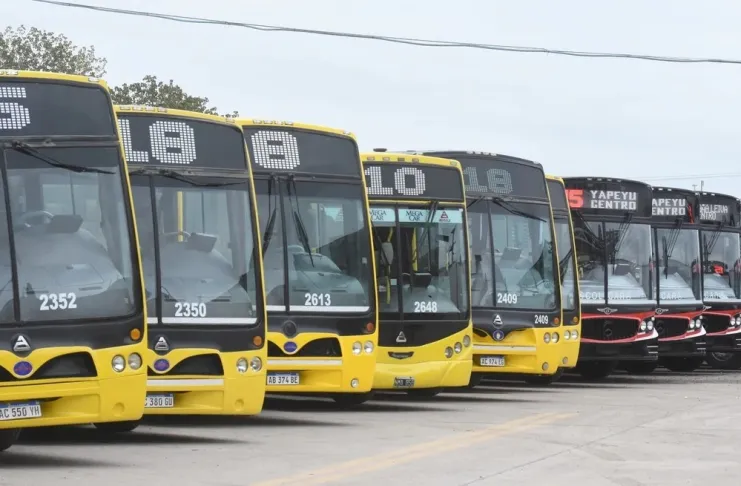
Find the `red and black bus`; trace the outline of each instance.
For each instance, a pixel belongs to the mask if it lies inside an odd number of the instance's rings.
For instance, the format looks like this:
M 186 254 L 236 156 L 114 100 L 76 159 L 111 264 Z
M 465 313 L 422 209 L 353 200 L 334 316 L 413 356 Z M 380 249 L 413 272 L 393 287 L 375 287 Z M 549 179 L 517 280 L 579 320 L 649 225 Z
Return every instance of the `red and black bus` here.
M 652 210 L 652 226 L 656 267 L 656 298 L 657 302 L 655 326 L 659 336 L 659 363 L 672 371 L 693 371 L 703 363 L 705 356 L 705 331 L 702 320 L 703 305 L 702 294 L 699 206 L 699 197 L 691 190 L 661 187 L 653 187 Z
M 739 263 L 741 259 L 740 239 L 741 231 L 741 205 L 738 199 L 732 196 L 705 192 L 698 193 L 703 280 L 703 299 L 704 305 L 703 324 L 707 333 L 705 337 L 707 344 L 706 362 L 712 367 L 720 369 L 741 369 L 741 279 Z
M 580 295 L 582 306 L 582 333 L 577 370 L 584 378 L 598 379 L 608 376 L 622 360 L 626 369 L 634 371 L 652 367 L 658 359 L 658 334 L 654 328 L 654 320 L 656 305 L 651 219 L 652 215 L 652 187 L 644 183 L 622 179 L 573 177 L 564 179 L 574 227 Z

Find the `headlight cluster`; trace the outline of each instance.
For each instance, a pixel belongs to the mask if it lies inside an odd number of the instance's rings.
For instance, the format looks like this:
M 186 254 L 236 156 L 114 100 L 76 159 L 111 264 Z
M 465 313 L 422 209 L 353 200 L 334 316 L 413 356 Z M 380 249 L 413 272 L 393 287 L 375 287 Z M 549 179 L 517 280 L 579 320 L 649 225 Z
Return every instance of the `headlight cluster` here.
M 257 372 L 261 370 L 263 366 L 262 360 L 258 357 L 254 357 L 249 361 L 245 358 L 242 357 L 237 360 L 236 365 L 237 371 L 242 374 L 247 372 L 249 368 L 250 369 L 255 372 Z
M 444 353 L 446 358 L 452 358 L 454 354 L 458 354 L 462 352 L 464 346 L 469 347 L 471 343 L 470 336 L 464 336 L 463 343 L 459 342 L 456 342 L 453 347 L 449 346 L 445 348 Z
M 353 342 L 352 351 L 353 355 L 360 355 L 363 351 L 367 354 L 372 354 L 375 348 L 373 341 L 366 341 L 364 344 L 359 341 Z
M 128 356 L 128 359 L 125 359 L 123 355 L 118 355 L 114 356 L 111 363 L 112 369 L 116 372 L 120 372 L 124 371 L 128 363 L 129 368 L 135 371 L 139 369 L 142 365 L 142 360 L 141 356 L 137 353 L 133 353 Z
M 640 331 L 645 333 L 646 332 L 650 332 L 654 330 L 654 318 L 652 317 L 650 318 L 645 320 L 640 323 Z
M 701 316 L 700 316 L 695 319 L 690 320 L 689 325 L 689 329 L 692 330 L 700 330 L 702 327 Z M 733 322 L 733 318 L 731 321 Z
M 567 340 L 577 340 L 579 336 L 578 331 L 574 330 L 565 330 L 564 333 L 564 339 Z
M 558 333 L 554 332 L 552 333 L 544 333 L 543 338 L 543 339 L 545 343 L 549 343 L 551 342 L 556 343 L 559 341 L 560 337 Z M 564 332 L 569 333 L 569 330 Z
M 735 315 L 730 318 L 729 328 L 734 328 L 741 327 L 741 315 Z

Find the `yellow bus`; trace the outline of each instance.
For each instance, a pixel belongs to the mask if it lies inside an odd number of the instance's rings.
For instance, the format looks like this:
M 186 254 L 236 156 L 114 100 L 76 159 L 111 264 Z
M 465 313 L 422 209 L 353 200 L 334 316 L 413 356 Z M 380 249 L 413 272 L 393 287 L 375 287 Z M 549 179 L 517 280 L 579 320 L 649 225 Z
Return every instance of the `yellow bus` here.
M 538 384 L 557 372 L 562 361 L 561 345 L 562 331 L 561 289 L 557 277 L 558 260 L 554 247 L 555 229 L 542 164 L 504 155 L 481 152 L 451 150 L 414 152 L 420 154 L 454 159 L 460 162 L 466 183 L 467 210 L 472 280 L 472 314 L 474 330 L 473 371 L 470 386 L 476 386 L 484 376 L 507 376 Z
M 263 253 L 268 321 L 267 393 L 319 394 L 331 397 L 341 406 L 354 406 L 367 400 L 370 396 L 376 363 L 376 347 L 378 339 L 376 278 L 365 183 L 356 139 L 351 133 L 343 130 L 297 123 L 245 119 L 238 121 L 244 131 L 255 180 Z
M 468 265 L 468 247 L 465 228 L 466 204 L 462 172 L 458 161 L 433 157 L 391 153 L 377 148 L 375 153 L 361 154 L 368 193 L 374 242 L 379 304 L 379 348 L 373 388 L 379 390 L 404 390 L 411 395 L 434 396 L 446 387 L 463 387 L 468 385 L 472 369 L 472 327 L 470 307 L 470 275 Z
M 106 83 L 95 78 L 49 73 L 0 70 L 0 143 L 3 149 L 0 164 L 0 202 L 3 214 L 0 256 L 4 262 L 0 303 L 0 448 L 5 451 L 17 439 L 19 428 L 94 423 L 102 428 L 115 422 L 139 419 L 143 415 L 147 373 L 142 365 L 147 336 L 143 286 L 129 181 L 111 98 Z
M 145 359 L 148 369 L 147 393 L 145 414 L 211 414 L 252 415 L 261 412 L 265 396 L 266 316 L 261 257 L 254 189 L 242 130 L 232 119 L 182 110 L 136 106 L 117 106 L 116 110 L 130 172 L 149 314 L 149 348 Z
M 561 362 L 559 366 L 559 375 L 565 369 L 575 368 L 578 360 L 581 330 L 581 305 L 578 280 L 575 276 L 577 271 L 577 259 L 572 219 L 566 196 L 565 186 L 562 178 L 556 176 L 546 175 L 548 191 L 554 218 L 556 248 L 559 260 L 559 275 L 561 286 L 562 320 L 563 334 L 561 342 L 562 352 Z

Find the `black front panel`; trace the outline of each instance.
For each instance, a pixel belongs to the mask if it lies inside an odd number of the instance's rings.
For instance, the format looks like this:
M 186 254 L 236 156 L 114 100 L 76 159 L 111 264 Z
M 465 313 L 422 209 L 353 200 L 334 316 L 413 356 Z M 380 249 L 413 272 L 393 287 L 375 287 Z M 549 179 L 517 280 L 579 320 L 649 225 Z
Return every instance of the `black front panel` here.
M 269 312 L 268 331 L 280 333 L 289 338 L 305 333 L 327 333 L 342 336 L 360 336 L 368 334 L 366 325 L 375 322 L 371 315 L 359 316 L 334 316 L 330 314 L 314 315 L 304 315 L 296 314 L 288 315 L 277 312 Z
M 655 222 L 675 223 L 679 222 L 686 223 L 697 223 L 700 214 L 699 203 L 699 199 L 697 195 L 691 191 L 681 189 L 653 187 L 652 208 L 652 221 Z
M 639 329 L 640 320 L 635 319 L 588 318 L 582 322 L 582 337 L 586 339 L 605 341 L 607 342 L 628 339 L 636 337 Z
M 553 319 L 560 317 L 560 309 L 548 311 L 536 312 L 521 310 L 499 310 L 475 308 L 472 311 L 474 329 L 479 335 L 484 334 L 490 336 L 496 339 L 495 335 L 504 338 L 510 333 L 515 331 L 538 327 L 540 328 L 552 326 Z M 497 332 L 501 330 L 501 334 Z
M 287 126 L 276 127 L 247 125 L 243 127 L 245 139 L 247 143 L 252 169 L 255 174 L 267 173 L 282 174 L 305 174 L 362 178 L 359 152 L 356 142 L 350 138 L 326 133 L 294 128 Z
M 463 186 L 461 180 L 461 173 L 454 167 L 445 167 L 433 165 L 393 163 L 383 163 L 363 162 L 368 198 L 375 200 L 387 199 L 392 200 L 433 200 L 461 202 L 465 200 Z
M 247 170 L 247 163 L 242 131 L 237 127 L 203 120 L 174 116 L 137 114 L 119 111 L 118 118 L 119 126 L 127 160 L 130 165 L 163 166 L 172 169 L 192 168 L 211 169 Z
M 379 328 L 379 346 L 388 347 L 416 347 L 440 341 L 467 328 L 469 322 L 463 321 L 452 321 L 431 323 L 428 321 L 417 321 L 409 320 L 403 321 L 383 320 Z
M 635 181 L 607 179 L 573 178 L 565 178 L 567 200 L 572 211 L 577 211 L 585 216 L 622 217 L 629 214 L 633 219 L 640 218 L 652 218 L 652 190 L 650 185 Z
M 193 348 L 200 349 L 212 349 L 222 352 L 248 351 L 261 349 L 264 345 L 264 339 L 260 339 L 261 345 L 257 346 L 253 342 L 253 338 L 257 336 L 264 338 L 265 334 L 263 325 L 259 325 L 249 328 L 242 326 L 236 328 L 232 326 L 202 325 L 198 326 L 179 326 L 175 325 L 159 326 L 149 326 L 148 341 L 149 349 L 153 350 L 158 354 L 164 355 L 175 349 Z M 161 343 L 163 337 L 166 347 Z
M 738 199 L 728 195 L 709 193 L 699 193 L 699 220 L 701 223 L 713 225 L 721 224 L 737 228 L 741 227 L 741 207 Z
M 689 331 L 689 320 L 685 318 L 671 317 L 657 317 L 654 324 L 660 339 L 663 339 L 681 336 Z
M 37 80 L 0 78 L 0 138 L 31 137 L 76 137 L 83 136 L 116 137 L 112 103 L 103 87 L 56 80 Z

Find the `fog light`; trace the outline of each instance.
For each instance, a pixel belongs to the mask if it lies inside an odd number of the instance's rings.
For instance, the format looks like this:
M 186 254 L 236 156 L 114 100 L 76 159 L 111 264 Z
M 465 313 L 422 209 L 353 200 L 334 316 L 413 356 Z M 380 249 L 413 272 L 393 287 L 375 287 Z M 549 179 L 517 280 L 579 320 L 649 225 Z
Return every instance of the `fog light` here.
M 471 338 L 467 335 L 465 335 L 463 339 L 463 343 L 464 347 L 469 347 L 471 343 Z
M 236 367 L 238 372 L 243 373 L 247 372 L 249 366 L 248 361 L 244 358 L 239 358 L 236 363 Z
M 128 356 L 128 363 L 129 367 L 133 370 L 137 370 L 141 367 L 142 363 L 142 359 L 140 355 L 138 353 L 134 353 Z
M 640 325 L 640 331 L 642 332 L 646 332 L 647 328 L 647 323 L 644 321 L 642 321 Z
M 351 387 L 353 388 L 357 388 L 359 385 L 359 381 L 357 378 L 353 378 L 350 383 Z
M 362 344 L 359 342 L 354 342 L 352 348 L 352 353 L 355 355 L 359 355 L 362 351 Z
M 373 342 L 369 341 L 366 341 L 364 344 L 364 349 L 365 353 L 369 354 L 373 353 L 374 350 L 374 346 Z
M 112 369 L 116 372 L 121 372 L 125 369 L 125 365 L 126 365 L 124 357 L 120 355 L 116 355 L 112 360 L 111 365 L 112 365 Z
M 547 362 L 546 362 L 542 364 L 542 369 L 543 371 L 547 371 L 549 368 L 549 366 Z
M 261 370 L 263 365 L 261 359 L 258 357 L 253 357 L 250 362 L 250 366 L 253 371 L 257 372 Z
M 562 360 L 562 364 L 565 365 L 569 364 L 568 363 L 568 358 L 566 357 L 565 356 Z
M 551 340 L 551 335 L 548 333 L 546 333 L 543 335 L 543 339 L 545 343 L 549 343 Z
M 447 359 L 452 357 L 454 352 L 453 348 L 449 347 L 446 347 L 444 352 Z
M 552 342 L 554 343 L 558 343 L 559 339 L 559 334 L 557 333 L 553 333 L 552 336 Z
M 460 353 L 462 350 L 462 345 L 460 342 L 456 342 L 454 346 L 454 349 L 455 353 Z

